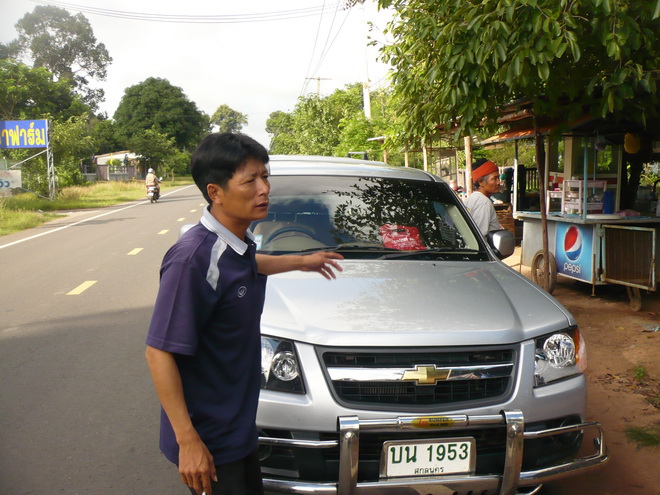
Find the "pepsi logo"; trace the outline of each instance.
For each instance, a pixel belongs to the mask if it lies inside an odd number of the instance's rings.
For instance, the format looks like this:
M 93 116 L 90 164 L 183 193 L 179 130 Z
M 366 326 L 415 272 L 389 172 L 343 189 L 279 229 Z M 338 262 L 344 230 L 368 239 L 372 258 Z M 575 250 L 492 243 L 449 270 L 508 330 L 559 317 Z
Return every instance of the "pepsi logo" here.
M 570 226 L 567 230 L 564 237 L 564 250 L 567 258 L 572 261 L 575 261 L 579 259 L 582 249 L 582 236 L 579 229 L 575 226 Z

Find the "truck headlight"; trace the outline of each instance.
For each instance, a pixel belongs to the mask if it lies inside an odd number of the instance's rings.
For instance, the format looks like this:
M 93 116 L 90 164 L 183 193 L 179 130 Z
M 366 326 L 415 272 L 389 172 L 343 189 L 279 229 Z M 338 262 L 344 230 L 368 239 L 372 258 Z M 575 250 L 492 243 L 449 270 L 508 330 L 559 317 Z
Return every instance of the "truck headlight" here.
M 298 360 L 293 342 L 287 340 L 279 339 L 267 336 L 261 336 L 261 389 L 303 394 L 305 393 Z
M 535 339 L 535 357 L 534 380 L 535 387 L 546 385 L 566 378 L 584 373 L 587 367 L 586 346 L 578 329 L 574 327 Z

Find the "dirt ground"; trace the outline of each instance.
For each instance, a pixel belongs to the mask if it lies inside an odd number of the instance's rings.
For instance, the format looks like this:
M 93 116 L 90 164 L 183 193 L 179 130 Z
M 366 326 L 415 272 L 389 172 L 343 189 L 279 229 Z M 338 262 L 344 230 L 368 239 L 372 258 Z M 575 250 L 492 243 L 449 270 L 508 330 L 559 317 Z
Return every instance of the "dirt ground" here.
M 615 285 L 597 286 L 592 297 L 592 285 L 560 276 L 553 295 L 574 315 L 586 341 L 588 357 L 588 419 L 602 423 L 610 456 L 609 462 L 600 469 L 546 485 L 541 492 L 545 495 L 593 494 L 597 495 L 660 494 L 660 447 L 640 447 L 628 439 L 625 432 L 627 428 L 660 425 L 660 300 L 660 292 L 642 292 L 642 309 L 638 312 L 632 312 L 624 287 Z M 515 255 L 504 261 L 519 271 L 519 247 Z M 522 274 L 530 278 L 529 267 L 522 267 Z

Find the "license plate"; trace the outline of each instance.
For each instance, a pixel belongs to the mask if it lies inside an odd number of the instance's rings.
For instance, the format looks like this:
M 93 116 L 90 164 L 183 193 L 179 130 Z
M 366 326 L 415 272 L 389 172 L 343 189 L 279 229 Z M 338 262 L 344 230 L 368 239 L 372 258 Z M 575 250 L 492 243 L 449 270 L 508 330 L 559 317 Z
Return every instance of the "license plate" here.
M 470 437 L 462 438 L 432 439 L 402 441 L 390 441 L 384 442 L 381 458 L 381 477 L 409 477 L 432 476 L 462 473 L 474 473 L 476 461 L 475 454 L 476 444 L 474 438 Z

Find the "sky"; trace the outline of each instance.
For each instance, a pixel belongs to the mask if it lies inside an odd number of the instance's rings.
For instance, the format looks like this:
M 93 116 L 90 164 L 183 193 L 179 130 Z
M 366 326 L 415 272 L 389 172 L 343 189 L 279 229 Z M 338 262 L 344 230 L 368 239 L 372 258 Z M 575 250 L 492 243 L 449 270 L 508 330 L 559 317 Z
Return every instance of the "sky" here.
M 56 1 L 0 0 L 0 42 L 6 43 L 17 37 L 15 23 L 38 5 L 53 5 L 64 8 L 74 15 L 81 11 L 89 21 L 97 41 L 104 43 L 112 59 L 105 81 L 93 81 L 90 86 L 104 88 L 105 100 L 99 109 L 112 117 L 126 89 L 151 77 L 163 78 L 181 89 L 199 109 L 211 116 L 222 103 L 248 116 L 248 124 L 243 130 L 267 147 L 271 139 L 265 129 L 267 117 L 274 111 L 292 112 L 300 96 L 320 91 L 320 96 L 326 96 L 348 84 L 369 80 L 373 89 L 388 85 L 388 67 L 379 60 L 378 48 L 367 44 L 367 37 L 381 45 L 387 41 L 382 31 L 391 17 L 391 12 L 378 10 L 374 0 L 367 0 L 364 6 L 343 10 L 337 0 L 188 0 L 181 2 L 166 0 L 84 0 Z M 181 22 L 182 16 L 197 17 L 208 21 L 211 16 L 223 22 Z

